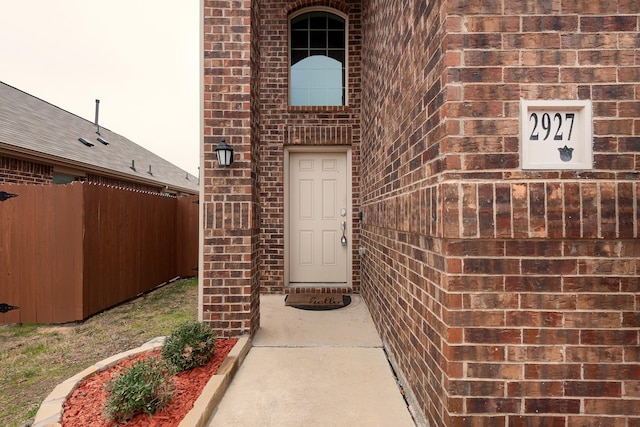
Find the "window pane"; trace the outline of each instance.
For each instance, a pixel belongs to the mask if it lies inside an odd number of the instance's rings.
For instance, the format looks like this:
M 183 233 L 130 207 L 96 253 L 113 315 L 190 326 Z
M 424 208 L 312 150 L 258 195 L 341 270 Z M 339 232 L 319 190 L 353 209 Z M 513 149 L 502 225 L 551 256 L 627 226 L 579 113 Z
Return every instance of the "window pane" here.
M 343 89 L 341 88 L 332 88 L 334 89 L 329 89 L 326 91 L 327 95 L 327 104 L 324 105 L 327 105 L 337 106 L 345 104 L 344 103 L 343 96 Z
M 308 16 L 306 15 L 301 15 L 301 16 L 294 18 L 291 22 L 291 29 L 294 30 L 304 30 L 308 29 Z
M 292 50 L 291 53 L 291 64 L 294 65 L 300 61 L 308 56 L 308 51 L 306 50 Z
M 295 91 L 291 91 L 291 101 L 290 101 L 292 106 L 299 106 L 312 105 L 308 103 L 308 95 L 306 91 L 306 89 L 302 89 L 300 88 Z
M 326 48 L 327 46 L 327 35 L 326 31 L 311 31 L 310 34 L 310 47 L 318 49 L 319 48 Z
M 305 89 L 309 87 L 309 73 L 308 73 L 301 69 L 300 70 L 296 69 L 292 69 L 291 76 L 291 86 L 298 88 L 305 88 Z
M 331 48 L 344 48 L 345 46 L 345 35 L 344 31 L 329 31 L 328 34 L 328 47 Z
M 328 24 L 327 23 L 327 12 L 311 12 L 309 19 L 311 29 L 326 29 Z
M 328 17 L 328 29 L 340 29 L 344 30 L 345 26 L 345 20 L 342 18 L 336 15 L 329 14 Z
M 308 89 L 308 105 L 330 105 L 327 99 L 326 92 L 328 91 L 320 89 Z
M 343 50 L 329 50 L 328 52 L 328 56 L 340 62 L 344 67 L 345 61 L 345 51 Z
M 53 184 L 60 185 L 62 185 L 70 183 L 76 181 L 76 177 L 57 173 L 53 173 Z
M 296 48 L 308 48 L 308 32 L 306 31 L 292 31 L 291 34 L 291 47 L 295 49 Z

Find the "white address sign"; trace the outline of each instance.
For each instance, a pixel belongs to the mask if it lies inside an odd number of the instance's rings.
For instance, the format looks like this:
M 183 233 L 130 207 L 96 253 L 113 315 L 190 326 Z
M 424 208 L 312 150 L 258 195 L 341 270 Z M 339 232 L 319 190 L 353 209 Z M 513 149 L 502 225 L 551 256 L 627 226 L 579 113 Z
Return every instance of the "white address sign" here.
M 591 101 L 580 100 L 570 101 L 553 100 L 549 101 L 521 100 L 521 163 L 523 169 L 592 169 L 593 165 L 592 152 L 592 113 Z

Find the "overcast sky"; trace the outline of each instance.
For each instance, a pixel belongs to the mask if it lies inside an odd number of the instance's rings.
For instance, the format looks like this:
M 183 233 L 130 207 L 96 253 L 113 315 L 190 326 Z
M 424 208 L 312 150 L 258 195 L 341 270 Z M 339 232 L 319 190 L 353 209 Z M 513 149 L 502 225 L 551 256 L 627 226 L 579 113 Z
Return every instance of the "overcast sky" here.
M 0 80 L 19 89 L 91 121 L 95 115 L 95 100 L 100 99 L 99 125 L 122 135 L 197 176 L 199 161 L 199 15 L 200 0 L 0 0 Z

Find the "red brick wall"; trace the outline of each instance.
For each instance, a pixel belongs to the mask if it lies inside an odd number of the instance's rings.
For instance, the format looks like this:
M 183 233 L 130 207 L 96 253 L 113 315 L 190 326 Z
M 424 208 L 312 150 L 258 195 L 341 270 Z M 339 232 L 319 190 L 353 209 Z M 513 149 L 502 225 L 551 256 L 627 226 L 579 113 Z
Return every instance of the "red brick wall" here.
M 348 145 L 352 148 L 353 214 L 352 218 L 353 288 L 358 291 L 359 274 L 357 214 L 359 210 L 359 180 L 360 48 L 361 44 L 359 1 L 288 1 L 284 0 L 222 1 L 211 0 L 204 3 L 204 156 L 203 181 L 205 189 L 203 200 L 204 251 L 201 278 L 203 290 L 203 318 L 223 335 L 238 335 L 254 332 L 259 324 L 259 292 L 284 292 L 284 145 Z M 288 15 L 298 10 L 314 6 L 332 7 L 348 15 L 349 29 L 349 105 L 345 107 L 311 108 L 288 106 Z M 234 164 L 228 169 L 219 168 L 215 159 L 215 147 L 223 136 L 236 151 Z
M 0 183 L 24 183 L 47 184 L 51 183 L 53 178 L 53 168 L 50 166 L 31 162 L 24 160 L 20 160 L 3 156 L 0 156 Z
M 373 0 L 363 5 L 363 89 L 361 194 L 364 213 L 362 243 L 368 251 L 362 262 L 362 289 L 382 336 L 420 409 L 434 426 L 561 425 L 640 425 L 640 336 L 639 188 L 640 152 L 640 2 L 624 0 L 578 2 L 561 0 L 483 2 L 456 0 L 403 2 L 403 8 L 392 2 Z M 524 171 L 520 168 L 519 99 L 592 99 L 594 114 L 594 168 L 590 171 Z
M 203 320 L 207 322 L 222 336 L 253 334 L 259 326 L 258 267 L 260 261 L 258 251 L 259 235 L 257 169 L 259 164 L 258 129 L 260 118 L 252 105 L 257 105 L 258 91 L 259 54 L 256 48 L 259 31 L 259 6 L 257 0 L 234 1 L 206 0 L 204 6 L 204 165 L 203 173 L 204 193 L 202 200 L 204 236 L 203 270 L 200 275 L 203 297 Z M 223 137 L 235 150 L 234 162 L 229 168 L 219 168 L 214 150 Z
M 368 251 L 362 260 L 362 291 L 375 322 L 399 374 L 404 377 L 407 393 L 417 412 L 426 413 L 433 426 L 442 423 L 447 403 L 447 378 L 454 366 L 449 364 L 444 355 L 444 348 L 449 332 L 442 313 L 448 297 L 442 288 L 446 260 L 438 234 L 442 212 L 438 210 L 438 176 L 445 167 L 440 145 L 447 130 L 442 109 L 447 93 L 442 76 L 445 66 L 443 19 L 439 12 L 441 2 L 412 2 L 404 9 L 391 2 L 372 1 L 363 6 L 363 105 L 367 106 L 362 115 L 362 200 L 364 215 L 362 230 L 362 245 Z
M 353 205 L 351 225 L 353 232 L 353 287 L 356 292 L 359 288 L 359 223 L 356 217 L 359 211 L 360 187 L 359 173 L 360 155 L 360 129 L 359 125 L 361 88 L 360 67 L 361 36 L 360 31 L 360 1 L 316 0 L 260 0 L 262 24 L 260 42 L 261 53 L 260 102 L 260 161 L 259 177 L 261 208 L 261 226 L 260 235 L 262 266 L 260 281 L 262 291 L 269 293 L 282 293 L 284 283 L 284 147 L 295 145 L 347 145 L 352 147 Z M 348 15 L 349 34 L 348 107 L 288 107 L 288 18 L 290 14 L 303 8 L 314 6 L 329 7 Z

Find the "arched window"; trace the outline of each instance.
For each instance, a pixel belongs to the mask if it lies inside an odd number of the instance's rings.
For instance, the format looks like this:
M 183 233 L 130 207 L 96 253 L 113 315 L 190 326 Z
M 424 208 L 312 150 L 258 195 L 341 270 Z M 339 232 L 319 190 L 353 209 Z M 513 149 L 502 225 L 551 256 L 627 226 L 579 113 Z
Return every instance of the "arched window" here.
M 316 10 L 293 16 L 290 21 L 290 106 L 340 106 L 346 104 L 346 66 L 347 62 L 346 47 L 346 21 L 344 17 L 324 10 Z

